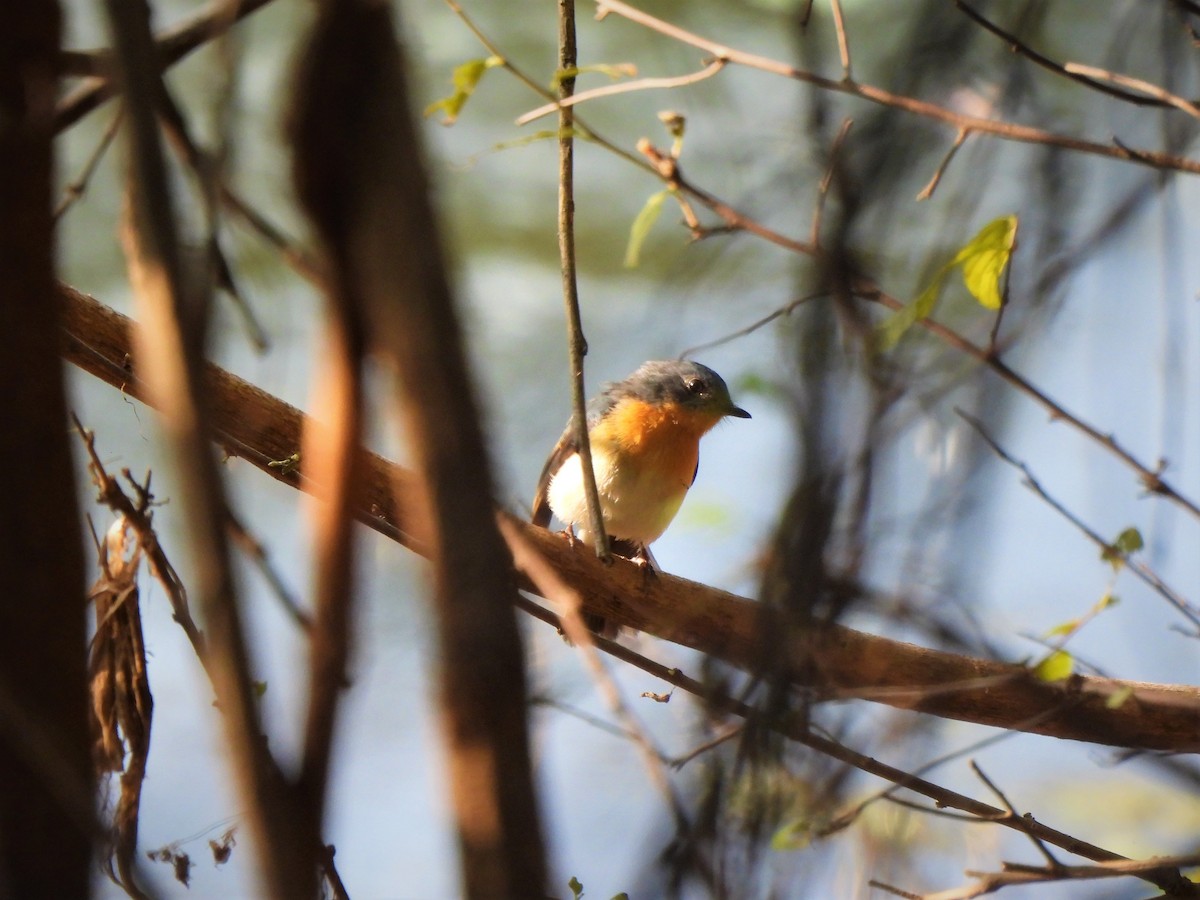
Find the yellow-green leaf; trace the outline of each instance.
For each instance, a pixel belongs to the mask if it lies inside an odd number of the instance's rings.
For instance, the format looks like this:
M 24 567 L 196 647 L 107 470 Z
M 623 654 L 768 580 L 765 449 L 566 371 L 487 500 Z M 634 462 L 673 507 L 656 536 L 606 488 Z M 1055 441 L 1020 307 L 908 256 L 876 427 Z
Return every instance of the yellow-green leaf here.
M 571 890 L 574 900 L 580 900 L 583 896 L 583 886 L 576 877 L 572 876 L 568 883 L 568 888 Z
M 1002 304 L 1000 279 L 1015 247 L 1018 219 L 1016 215 L 1009 215 L 995 220 L 984 227 L 945 265 L 938 270 L 931 282 L 913 302 L 894 312 L 881 323 L 878 329 L 879 348 L 885 350 L 892 348 L 914 324 L 932 315 L 938 303 L 946 278 L 955 267 L 960 267 L 967 290 L 984 306 L 990 309 L 999 309 Z
M 454 93 L 431 104 L 424 110 L 424 115 L 428 117 L 440 111 L 445 114 L 441 124 L 450 125 L 454 123 L 485 73 L 490 69 L 503 64 L 503 58 L 493 56 L 468 60 L 455 68 L 452 77 Z
M 1128 554 L 1141 550 L 1144 546 L 1144 542 L 1139 530 L 1135 527 L 1128 527 L 1119 534 L 1113 544 L 1122 552 Z
M 942 269 L 927 288 L 912 302 L 891 314 L 879 325 L 878 338 L 880 349 L 887 350 L 895 346 L 908 330 L 915 324 L 930 315 L 935 308 L 950 266 Z
M 639 212 L 631 227 L 630 237 L 623 265 L 628 268 L 635 268 L 639 264 L 641 248 L 650 230 L 659 216 L 664 202 L 669 193 L 669 189 L 665 189 L 652 195 Z
M 1053 652 L 1038 663 L 1033 670 L 1034 676 L 1043 681 L 1050 682 L 1055 682 L 1067 679 L 1073 672 L 1073 659 L 1070 653 L 1061 649 Z
M 1000 279 L 1011 257 L 1017 236 L 1018 219 L 1016 215 L 1009 215 L 996 219 L 985 226 L 956 255 L 951 265 L 961 265 L 964 282 L 968 290 L 986 309 L 999 310 L 1003 300 L 1000 290 Z
M 1145 546 L 1139 530 L 1133 526 L 1123 530 L 1112 543 L 1103 548 L 1100 559 L 1111 564 L 1115 570 L 1120 570 L 1124 563 L 1124 558 L 1130 554 L 1140 550 Z
M 1050 629 L 1046 634 L 1047 638 L 1069 635 L 1079 627 L 1080 623 L 1079 619 L 1072 619 L 1055 626 Z

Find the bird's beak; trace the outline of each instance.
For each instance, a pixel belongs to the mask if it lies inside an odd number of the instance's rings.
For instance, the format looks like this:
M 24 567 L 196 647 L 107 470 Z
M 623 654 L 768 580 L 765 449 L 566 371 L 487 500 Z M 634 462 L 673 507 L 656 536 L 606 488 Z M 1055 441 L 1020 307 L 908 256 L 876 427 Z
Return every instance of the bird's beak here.
M 732 405 L 731 408 L 727 411 L 726 415 L 746 419 L 752 418 L 751 414 L 747 411 L 741 408 Z

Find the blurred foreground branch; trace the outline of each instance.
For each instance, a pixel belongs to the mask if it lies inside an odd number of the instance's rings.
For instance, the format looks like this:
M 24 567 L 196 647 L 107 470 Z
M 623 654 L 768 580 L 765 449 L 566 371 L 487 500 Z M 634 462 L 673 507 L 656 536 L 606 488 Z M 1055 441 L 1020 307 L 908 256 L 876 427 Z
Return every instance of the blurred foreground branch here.
M 525 661 L 514 609 L 517 597 L 509 555 L 492 516 L 493 490 L 489 458 L 424 169 L 418 132 L 413 121 L 402 45 L 394 37 L 397 27 L 386 4 L 347 1 L 322 3 L 298 71 L 291 124 L 296 190 L 317 230 L 329 264 L 328 309 L 351 348 L 338 381 L 359 375 L 362 353 L 372 349 L 395 372 L 393 424 L 403 427 L 418 475 L 418 506 L 429 518 L 435 628 L 437 707 L 450 798 L 459 842 L 463 897 L 541 897 L 546 889 L 546 864 L 528 733 Z M 328 661 L 319 669 L 319 644 L 313 640 L 313 687 L 304 771 L 330 748 L 332 708 L 321 735 L 314 732 L 320 677 L 332 677 Z M 330 579 L 323 579 L 318 619 L 332 635 L 326 644 L 345 643 L 347 604 Z M 323 495 L 340 494 L 342 524 L 349 528 L 353 498 L 323 471 L 316 486 Z M 342 485 L 349 486 L 360 469 L 355 429 L 353 443 L 340 448 Z M 341 419 L 356 419 L 361 390 L 343 391 Z M 323 786 L 323 768 L 313 765 L 313 800 Z M 302 462 L 314 474 L 307 448 Z

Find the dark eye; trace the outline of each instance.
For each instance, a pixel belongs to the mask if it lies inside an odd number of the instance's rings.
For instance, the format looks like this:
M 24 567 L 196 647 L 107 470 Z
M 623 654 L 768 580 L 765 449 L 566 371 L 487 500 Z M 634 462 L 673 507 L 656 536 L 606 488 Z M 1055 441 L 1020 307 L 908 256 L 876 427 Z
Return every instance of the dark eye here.
M 703 379 L 697 378 L 690 378 L 685 381 L 685 386 L 689 393 L 700 395 L 706 393 L 707 389 L 706 385 Z

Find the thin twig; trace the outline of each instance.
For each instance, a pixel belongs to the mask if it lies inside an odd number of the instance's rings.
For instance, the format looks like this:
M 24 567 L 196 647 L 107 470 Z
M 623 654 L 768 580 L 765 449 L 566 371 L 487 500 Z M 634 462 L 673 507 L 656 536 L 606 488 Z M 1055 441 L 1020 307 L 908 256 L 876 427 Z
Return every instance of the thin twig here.
M 1130 76 L 1087 65 L 1069 62 L 1064 64 L 1064 70 L 1071 74 L 1083 75 L 1093 79 L 1107 81 L 1142 92 L 1151 97 L 1180 110 L 1195 118 L 1200 118 L 1200 108 L 1196 104 L 1170 92 L 1160 86 L 1147 81 Z
M 961 0 L 954 0 L 956 7 L 976 23 L 1009 45 L 1011 50 L 1026 57 L 1039 66 L 1095 90 L 1134 104 L 1164 107 L 1168 105 L 1165 101 L 1126 91 L 1070 71 L 1063 65 L 1035 50 L 1013 33 L 1003 29 Z
M 73 412 L 71 417 L 76 431 L 83 443 L 89 459 L 88 468 L 101 501 L 114 512 L 124 517 L 134 531 L 153 574 L 163 587 L 172 609 L 173 617 L 183 630 L 202 665 L 208 669 L 208 656 L 206 643 L 190 612 L 186 589 L 158 540 L 151 516 L 153 497 L 148 488 L 149 475 L 145 485 L 140 485 L 132 479 L 127 469 L 124 473 L 139 495 L 139 501 L 136 505 L 122 489 L 118 481 L 108 474 L 96 450 L 94 433 L 84 427 Z
M 820 88 L 850 95 L 881 105 L 901 110 L 962 129 L 989 134 L 1004 140 L 1050 146 L 1165 169 L 1200 174 L 1200 161 L 1164 152 L 1134 149 L 1118 144 L 1105 144 L 1061 134 L 1030 126 L 961 114 L 933 103 L 897 94 L 875 86 L 857 82 L 833 80 L 773 59 L 737 50 L 688 31 L 617 0 L 594 0 L 601 11 L 614 13 L 675 40 L 696 47 L 719 59 L 813 85 Z
M 331 844 L 323 846 L 320 856 L 320 863 L 326 881 L 329 885 L 333 900 L 351 900 L 334 862 L 336 851 L 335 846 Z
M 237 22 L 266 5 L 272 0 L 233 0 L 232 13 L 230 0 L 216 0 L 195 15 L 161 33 L 155 40 L 157 48 L 156 58 L 163 69 L 167 68 L 218 36 Z M 59 101 L 55 113 L 54 131 L 59 133 L 74 124 L 114 95 L 116 86 L 110 77 L 88 77 Z
M 1145 584 L 1165 599 L 1200 632 L 1200 611 L 1184 597 L 1168 585 L 1151 567 L 1116 548 L 1057 500 L 1044 488 L 1026 463 L 1013 457 L 990 435 L 981 421 L 960 409 L 956 409 L 956 413 L 967 422 L 998 457 L 1022 473 L 1024 485 L 1032 491 L 1094 543 L 1104 553 L 1117 553 L 1128 568 Z
M 839 155 L 843 144 L 853 123 L 852 118 L 846 117 L 843 122 L 831 146 L 825 171 L 818 187 L 810 236 L 810 242 L 814 247 L 821 248 L 820 233 L 826 200 L 836 172 L 836 167 L 840 164 Z
M 283 578 L 273 564 L 264 545 L 245 526 L 234 514 L 231 510 L 227 510 L 227 522 L 231 539 L 243 554 L 257 566 L 279 603 L 300 628 L 309 633 L 313 626 L 310 617 L 284 582 Z
M 1006 811 L 986 804 L 854 751 L 842 744 L 813 733 L 799 717 L 770 720 L 768 727 L 787 738 L 891 783 L 885 794 L 904 788 L 930 798 L 941 807 L 960 810 L 976 817 L 977 821 L 1035 834 L 1044 841 L 1072 853 L 1116 869 L 1128 864 L 1128 874 L 1134 874 L 1168 892 L 1174 891 L 1181 896 L 1196 896 L 1196 886 L 1182 876 L 1169 858 L 1160 866 L 1148 861 L 1135 861 L 1030 819 L 1022 822 L 1020 827 L 1009 819 Z M 753 707 L 724 693 L 714 693 L 710 686 L 683 673 L 679 668 L 665 666 L 615 642 L 597 638 L 596 646 L 618 659 L 702 699 L 710 712 L 760 720 L 759 713 Z M 523 595 L 518 602 L 523 611 L 554 627 L 562 627 L 558 617 Z M 1003 737 L 998 735 L 986 740 L 992 742 Z
M 561 101 L 561 97 L 548 90 L 514 63 L 487 34 L 477 25 L 456 0 L 445 0 L 447 5 L 472 33 L 489 54 L 501 60 L 501 66 L 535 94 L 546 100 L 557 109 Z M 600 135 L 575 115 L 573 119 L 575 133 L 580 137 L 597 144 L 617 156 L 634 165 L 647 171 L 654 171 L 635 155 Z
M 642 755 L 648 777 L 663 796 L 678 827 L 683 831 L 690 828 L 685 806 L 670 780 L 667 770 L 667 757 L 654 743 L 636 716 L 624 701 L 616 683 L 601 661 L 592 636 L 584 622 L 580 596 L 566 584 L 550 564 L 529 542 L 510 520 L 499 516 L 500 529 L 513 554 L 514 563 L 538 588 L 539 592 L 553 604 L 558 612 L 560 625 L 568 639 L 577 647 L 598 691 Z
M 948 166 L 955 156 L 960 148 L 971 133 L 969 129 L 959 129 L 951 147 L 947 152 L 928 183 L 915 197 L 919 201 L 929 199 L 936 189 Z
M 602 559 L 610 559 L 609 541 L 597 488 L 588 429 L 584 372 L 584 359 L 588 351 L 582 325 L 577 283 L 574 223 L 574 113 L 568 105 L 559 105 L 558 239 L 563 297 L 568 329 L 568 347 L 571 371 L 572 417 L 577 452 L 581 465 L 590 532 L 595 552 Z M 559 82 L 559 100 L 573 96 L 575 77 L 571 73 L 577 66 L 574 0 L 558 0 Z
M 969 764 L 976 775 L 1007 809 L 1011 817 L 1016 821 L 1024 823 L 1026 819 L 1022 817 L 1003 791 L 983 772 L 976 760 L 972 759 Z M 1040 838 L 1027 832 L 1027 836 L 1046 860 L 1049 866 L 1054 869 L 1058 869 L 1062 867 L 1061 863 L 1051 852 Z
M 651 77 L 615 84 L 602 86 L 562 97 L 558 102 L 545 104 L 518 117 L 515 124 L 522 126 L 554 112 L 602 97 L 653 89 L 672 89 L 698 83 L 715 75 L 723 69 L 726 64 L 724 60 L 715 60 L 706 64 L 703 69 L 686 75 L 671 77 Z
M 843 72 L 843 81 L 852 82 L 851 60 L 847 34 L 840 0 L 830 0 L 837 37 L 840 59 Z
M 71 206 L 82 198 L 92 177 L 119 130 L 122 118 L 122 109 L 118 108 L 109 124 L 75 179 L 65 185 L 63 189 L 63 196 L 54 212 L 55 221 L 60 219 Z
M 1050 415 L 1052 420 L 1064 422 L 1104 448 L 1136 472 L 1143 486 L 1148 492 L 1164 496 L 1200 520 L 1200 505 L 1181 493 L 1162 477 L 1164 464 L 1152 469 L 1127 450 L 1110 434 L 1106 434 L 1073 414 L 1006 364 L 995 354 L 969 340 L 957 332 L 931 318 L 918 321 L 919 326 L 945 343 L 982 363 L 994 371 L 1001 379 L 1042 406 Z M 904 307 L 903 302 L 866 283 L 855 286 L 854 293 L 863 299 L 880 304 L 892 310 L 898 310 Z
M 681 359 L 685 359 L 697 353 L 723 345 L 737 339 L 748 335 L 777 319 L 788 315 L 800 306 L 813 300 L 828 296 L 828 291 L 822 291 L 799 298 L 746 326 L 714 340 L 688 348 L 679 355 Z
M 676 769 L 680 769 L 691 761 L 742 734 L 746 727 L 745 723 L 733 723 L 723 728 L 720 733 L 713 738 L 704 742 L 686 753 L 671 760 L 671 765 Z
M 831 817 L 826 825 L 820 831 L 820 836 L 828 836 L 844 829 L 855 822 L 867 808 L 880 801 L 894 801 L 896 792 L 909 786 L 896 781 L 890 786 L 863 797 Z M 950 750 L 924 762 L 910 773 L 914 777 L 923 776 L 949 762 L 967 757 L 1008 740 L 1020 732 L 1015 730 L 992 734 L 958 748 Z M 1005 824 L 1003 811 L 985 814 L 972 810 L 963 810 L 975 816 L 976 820 L 997 822 Z M 1031 720 L 1026 724 L 1031 726 L 1035 722 Z M 938 800 L 939 806 L 944 805 Z
M 913 893 L 890 884 L 876 879 L 869 879 L 868 886 L 882 890 L 890 894 L 909 900 L 927 900 L 926 896 L 922 894 Z
M 238 287 L 219 241 L 219 203 L 222 193 L 223 176 L 211 155 L 201 149 L 194 140 L 183 113 L 169 91 L 164 88 L 159 97 L 158 114 L 166 135 L 194 176 L 203 204 L 208 233 L 208 250 L 215 282 L 230 297 L 239 313 L 251 343 L 259 353 L 269 349 L 269 339 L 256 314 Z

